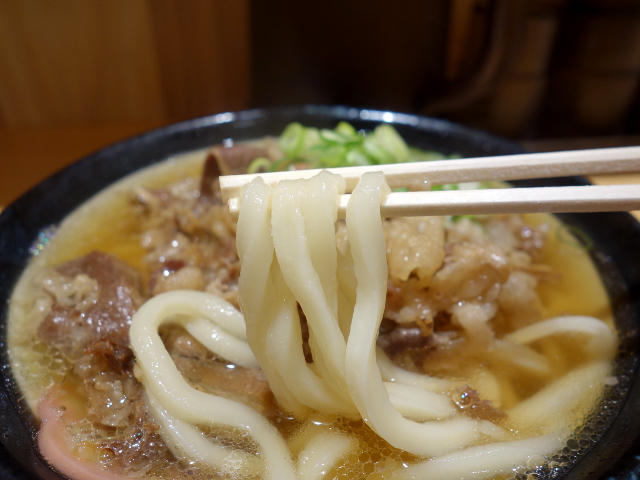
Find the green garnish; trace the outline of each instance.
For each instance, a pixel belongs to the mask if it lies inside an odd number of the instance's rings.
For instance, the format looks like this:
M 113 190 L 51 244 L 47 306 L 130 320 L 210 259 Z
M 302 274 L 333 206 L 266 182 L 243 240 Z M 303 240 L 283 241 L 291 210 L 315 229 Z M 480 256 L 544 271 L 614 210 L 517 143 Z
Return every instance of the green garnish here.
M 335 129 L 335 132 L 347 136 L 358 136 L 358 133 L 352 125 L 346 122 L 342 121 L 340 122 L 339 122 Z
M 408 147 L 394 127 L 388 124 L 381 124 L 369 133 L 358 131 L 349 123 L 342 121 L 333 129 L 321 129 L 306 127 L 295 121 L 286 127 L 279 140 L 279 145 L 285 156 L 267 167 L 261 159 L 253 161 L 250 168 L 272 171 L 286 170 L 291 164 L 301 162 L 307 164 L 309 168 L 327 168 L 351 166 L 360 166 L 417 161 L 424 161 L 460 157 L 456 155 L 448 156 L 437 152 L 425 151 Z
M 299 123 L 293 122 L 286 127 L 281 136 L 279 142 L 280 147 L 284 152 L 287 157 L 295 157 L 303 147 L 303 143 L 306 132 L 304 127 Z
M 478 222 L 480 218 L 476 215 L 453 215 L 451 216 L 451 220 L 454 224 L 464 219 L 467 219 L 473 222 Z
M 440 185 L 433 185 L 430 190 L 433 191 L 442 191 L 459 190 L 459 188 L 458 184 L 444 184 Z
M 283 171 L 289 168 L 290 164 L 302 162 L 298 159 L 285 157 L 272 163 L 269 171 L 273 172 L 278 171 Z
M 251 174 L 265 172 L 269 172 L 272 166 L 272 162 L 268 158 L 262 157 L 258 157 L 252 161 L 249 165 L 247 169 L 247 173 Z

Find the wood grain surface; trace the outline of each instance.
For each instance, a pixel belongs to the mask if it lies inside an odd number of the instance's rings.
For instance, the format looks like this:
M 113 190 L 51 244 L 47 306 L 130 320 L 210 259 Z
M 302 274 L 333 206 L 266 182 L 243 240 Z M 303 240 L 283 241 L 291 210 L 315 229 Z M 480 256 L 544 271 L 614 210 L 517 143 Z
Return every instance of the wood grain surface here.
M 101 126 L 0 128 L 0 205 L 7 205 L 41 181 L 77 160 L 103 147 L 120 140 L 159 126 L 158 122 L 142 122 L 137 123 Z
M 248 0 L 204 0 L 185 2 L 178 0 L 28 0 L 3 0 L 0 4 L 0 126 L 13 127 L 148 122 L 165 123 L 217 112 L 246 108 L 249 94 L 249 20 Z

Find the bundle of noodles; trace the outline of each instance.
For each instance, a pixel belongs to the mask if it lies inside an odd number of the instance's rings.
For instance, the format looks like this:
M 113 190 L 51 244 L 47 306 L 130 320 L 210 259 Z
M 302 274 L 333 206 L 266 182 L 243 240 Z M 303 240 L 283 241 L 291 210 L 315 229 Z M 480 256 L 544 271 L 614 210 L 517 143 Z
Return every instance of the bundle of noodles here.
M 147 301 L 134 316 L 130 333 L 132 347 L 137 357 L 137 375 L 146 387 L 148 402 L 167 444 L 178 458 L 207 463 L 222 472 L 251 476 L 262 470 L 266 478 L 321 478 L 357 446 L 357 440 L 337 431 L 328 430 L 309 441 L 294 462 L 281 434 L 261 414 L 243 404 L 199 391 L 187 384 L 171 360 L 157 333 L 163 323 L 178 323 L 219 356 L 237 365 L 261 367 L 281 409 L 300 419 L 315 411 L 363 421 L 386 442 L 415 456 L 410 466 L 396 473 L 408 478 L 485 478 L 509 472 L 520 465 L 533 466 L 558 449 L 567 438 L 567 421 L 560 420 L 586 399 L 596 399 L 616 349 L 616 338 L 606 323 L 591 317 L 558 317 L 522 327 L 500 338 L 488 335 L 485 347 L 496 355 L 516 357 L 520 368 L 543 371 L 548 368 L 545 357 L 528 346 L 548 337 L 576 336 L 584 341 L 582 363 L 506 412 L 508 424 L 465 415 L 450 400 L 459 387 L 455 382 L 398 368 L 376 344 L 385 307 L 388 277 L 385 240 L 379 206 L 388 190 L 382 174 L 365 174 L 351 196 L 346 218 L 348 242 L 336 241 L 337 197 L 345 190 L 341 177 L 324 172 L 309 180 L 282 182 L 272 189 L 258 179 L 245 187 L 237 232 L 237 247 L 241 262 L 239 287 L 242 316 L 232 305 L 207 293 L 176 291 L 160 294 Z M 213 426 L 222 431 L 239 431 L 249 440 L 245 448 L 229 447 L 222 438 L 204 435 L 201 426 Z M 304 356 L 300 309 L 306 320 L 311 361 Z M 459 315 L 463 327 L 482 333 L 484 326 L 464 323 L 464 314 Z M 462 396 L 473 396 L 471 391 L 463 391 Z

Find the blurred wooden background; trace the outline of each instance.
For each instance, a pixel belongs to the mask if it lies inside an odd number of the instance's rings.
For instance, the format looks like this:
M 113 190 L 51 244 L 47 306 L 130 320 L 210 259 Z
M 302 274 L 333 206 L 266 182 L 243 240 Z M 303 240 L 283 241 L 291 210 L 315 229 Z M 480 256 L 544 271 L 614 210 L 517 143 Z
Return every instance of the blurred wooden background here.
M 1 0 L 0 5 L 0 205 L 5 204 L 39 181 L 75 160 L 101 147 L 125 137 L 168 123 L 215 112 L 247 108 L 250 92 L 250 25 L 248 0 L 55 0 Z
M 246 107 L 249 95 L 249 19 L 248 0 L 183 1 L 177 0 L 3 0 L 0 4 L 0 125 L 6 127 L 42 126 L 139 122 L 160 122 Z
M 0 0 L 0 204 L 8 202 L 31 185 L 79 157 L 116 140 L 164 124 L 217 112 L 256 107 L 307 103 L 344 104 L 441 116 L 548 149 L 551 138 L 607 137 L 610 143 L 636 143 L 640 129 L 640 2 L 634 0 L 407 0 L 385 1 L 327 0 L 316 2 L 280 0 Z

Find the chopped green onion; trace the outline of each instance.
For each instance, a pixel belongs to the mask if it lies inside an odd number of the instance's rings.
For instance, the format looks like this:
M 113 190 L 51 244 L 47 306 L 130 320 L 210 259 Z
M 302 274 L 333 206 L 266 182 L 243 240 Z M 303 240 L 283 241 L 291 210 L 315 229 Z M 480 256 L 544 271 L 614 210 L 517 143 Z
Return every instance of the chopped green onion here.
M 459 188 L 458 184 L 445 184 L 441 185 L 433 185 L 430 190 L 433 191 L 444 191 L 459 190 Z
M 335 132 L 339 134 L 346 136 L 344 137 L 349 137 L 353 136 L 355 137 L 359 136 L 358 133 L 352 125 L 346 122 L 342 121 L 340 122 L 339 122 L 335 129 Z
M 453 223 L 456 223 L 464 219 L 467 219 L 473 222 L 478 222 L 480 218 L 476 215 L 453 215 L 452 214 L 451 219 Z
M 262 157 L 258 157 L 252 161 L 249 165 L 247 169 L 247 173 L 252 174 L 256 173 L 267 172 L 271 170 L 272 166 L 272 162 L 268 158 Z
M 409 148 L 393 126 L 388 124 L 379 125 L 372 132 L 358 131 L 348 123 L 341 120 L 334 129 L 319 129 L 311 127 L 307 128 L 296 122 L 289 124 L 285 129 L 280 139 L 279 143 L 285 157 L 272 165 L 271 170 L 283 170 L 292 163 L 300 161 L 307 163 L 310 168 L 317 168 L 371 165 L 447 158 L 436 152 L 426 152 L 413 148 Z
M 344 136 L 332 130 L 326 129 L 321 129 L 320 132 L 320 139 L 327 143 L 341 145 L 347 143 L 347 137 Z
M 447 155 L 434 151 L 427 151 L 416 148 L 410 147 L 409 150 L 409 156 L 408 161 L 414 162 L 415 161 L 428 161 L 441 160 L 449 158 Z
M 295 157 L 300 151 L 303 145 L 305 134 L 305 127 L 296 121 L 287 126 L 281 136 L 279 141 L 280 147 L 288 157 Z
M 287 170 L 290 165 L 294 163 L 300 163 L 304 161 L 302 159 L 294 158 L 289 158 L 285 157 L 285 158 L 279 160 L 273 163 L 272 164 L 270 170 L 271 172 Z
M 372 137 L 375 143 L 390 154 L 395 160 L 395 162 L 404 162 L 408 160 L 409 156 L 409 150 L 406 144 L 395 128 L 387 124 L 382 124 L 375 128 Z
M 363 166 L 370 165 L 370 160 L 368 156 L 363 152 L 359 149 L 354 149 L 347 152 L 345 159 L 348 166 Z
M 305 131 L 302 148 L 302 153 L 306 150 L 322 143 L 319 133 L 319 129 L 312 127 L 307 127 Z
M 370 137 L 366 137 L 363 143 L 363 147 L 366 153 L 371 159 L 371 164 L 382 164 L 397 163 L 397 160 L 387 151 L 372 141 Z
M 320 168 L 331 168 L 345 166 L 346 160 L 347 148 L 342 145 L 333 145 L 325 148 L 321 151 L 319 159 L 319 164 Z

